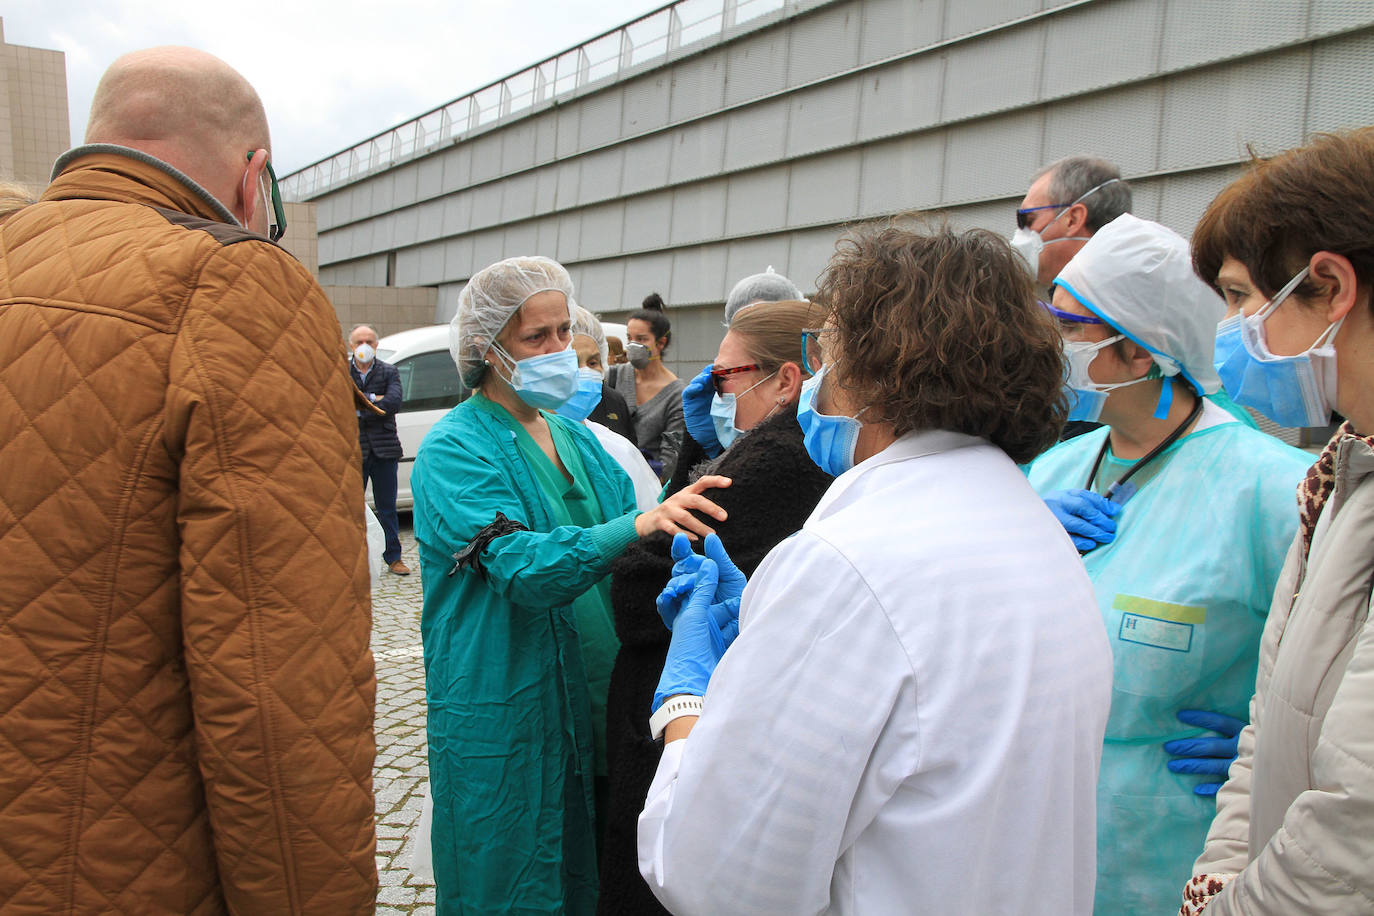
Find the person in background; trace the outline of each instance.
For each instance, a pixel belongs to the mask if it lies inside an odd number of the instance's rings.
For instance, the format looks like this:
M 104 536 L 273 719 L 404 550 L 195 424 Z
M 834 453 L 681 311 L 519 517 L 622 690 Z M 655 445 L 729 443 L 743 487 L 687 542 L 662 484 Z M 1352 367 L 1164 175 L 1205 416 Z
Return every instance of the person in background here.
M 402 405 L 402 389 L 399 372 L 396 367 L 376 358 L 377 334 L 369 325 L 354 326 L 349 336 L 349 371 L 354 384 L 365 402 L 357 409 L 364 487 L 370 480 L 377 518 L 385 534 L 384 564 L 392 574 L 409 575 L 411 571 L 402 560 L 396 504 L 399 460 L 404 457 L 394 417 Z
M 775 272 L 770 264 L 765 272 L 744 277 L 734 285 L 727 297 L 725 305 L 725 326 L 729 327 L 736 313 L 746 306 L 763 301 L 797 301 L 805 299 L 800 290 L 786 277 Z
M 657 605 L 673 632 L 649 724 L 667 743 L 638 825 L 639 866 L 655 895 L 674 914 L 769 913 L 920 913 L 1089 914 L 1094 870 L 1094 787 L 1110 696 L 1111 656 L 1087 577 L 1070 541 L 1017 467 L 1052 443 L 1065 413 L 1061 343 L 1005 240 L 987 231 L 921 233 L 892 226 L 862 229 L 841 241 L 823 276 L 819 298 L 828 308 L 817 374 L 804 383 L 797 406 L 804 446 L 821 470 L 837 476 L 799 532 L 775 546 L 748 582 L 712 537 L 704 557 L 675 544 L 679 562 Z
M 585 426 L 552 414 L 578 391 L 578 365 L 571 338 L 573 285 L 564 267 L 545 257 L 515 257 L 478 270 L 460 294 L 449 345 L 461 378 L 475 393 L 437 422 L 421 444 L 412 477 L 424 599 L 421 626 L 425 660 L 433 859 L 439 912 L 591 914 L 596 907 L 598 795 L 604 795 L 604 702 L 617 645 L 609 607 L 609 565 L 629 544 L 653 531 L 711 533 L 691 509 L 719 522 L 726 514 L 700 492 L 730 483 L 710 476 L 646 512 L 637 511 L 630 480 Z
M 609 367 L 623 364 L 628 362 L 623 343 L 619 337 L 612 335 L 607 335 L 608 355 L 608 362 L 607 369 L 609 372 Z
M 1029 464 L 1028 478 L 1061 520 L 1082 553 L 1111 642 L 1114 692 L 1098 790 L 1098 869 L 1095 912 L 1135 916 L 1172 909 L 1215 810 L 1213 795 L 1224 779 L 1254 682 L 1260 633 L 1276 577 L 1296 526 L 1291 500 L 1310 456 L 1244 424 L 1205 397 L 1220 387 L 1211 359 L 1214 327 L 1224 308 L 1220 298 L 1193 274 L 1186 241 L 1164 226 L 1126 214 L 1100 229 L 1056 277 L 1052 309 L 1064 340 L 1071 399 L 1088 405 L 1104 427 L 1059 445 Z
M 636 505 L 644 512 L 657 505 L 661 486 L 647 461 L 630 438 L 619 433 L 596 419 L 608 399 L 619 402 L 620 406 L 611 408 L 612 415 L 628 416 L 623 399 L 603 382 L 607 346 L 601 323 L 589 310 L 573 303 L 572 346 L 578 357 L 579 372 L 578 389 L 572 398 L 555 410 L 559 415 L 583 424 L 594 433 L 602 446 L 627 474 L 633 485 Z
M 730 516 L 714 526 L 721 542 L 746 574 L 752 573 L 771 548 L 799 529 L 833 479 L 809 458 L 795 413 L 803 382 L 811 376 L 803 357 L 803 334 L 820 326 L 825 310 L 805 301 L 759 303 L 739 313 L 721 344 L 711 379 L 718 434 L 713 428 L 712 441 L 729 440 L 729 448 L 715 460 L 705 461 L 698 448 L 692 468 L 681 463 L 673 481 L 680 487 L 707 475 L 724 475 L 733 481 L 729 489 L 706 491 Z M 671 538 L 664 534 L 646 538 L 628 548 L 612 566 L 611 597 L 620 649 L 613 670 L 608 700 L 609 816 L 601 866 L 602 895 L 598 911 L 603 916 L 643 916 L 664 911 L 637 870 L 636 824 L 661 754 L 661 746 L 649 734 L 646 717 L 671 636 L 653 607 L 655 599 L 671 576 Z
M 631 406 L 637 446 L 643 451 L 663 482 L 672 476 L 685 433 L 680 396 L 685 383 L 663 364 L 662 358 L 671 341 L 671 328 L 661 297 L 655 292 L 644 300 L 642 309 L 631 314 L 626 323 L 629 340 L 626 349 L 629 367 L 617 367 L 611 382 Z
M 1285 426 L 1319 426 L 1330 422 L 1333 409 L 1346 417 L 1298 489 L 1298 530 L 1284 563 L 1265 625 L 1249 723 L 1240 734 L 1238 757 L 1217 797 L 1217 812 L 1184 893 L 1183 916 L 1286 916 L 1299 913 L 1369 913 L 1374 907 L 1374 659 L 1374 618 L 1370 614 L 1374 556 L 1374 340 L 1374 127 L 1315 138 L 1310 144 L 1258 162 L 1212 202 L 1194 231 L 1191 250 L 1196 273 L 1226 296 L 1227 312 L 1216 333 L 1214 357 L 1222 380 L 1235 399 Z
M 0 466 L 0 659 L 0 908 L 7 913 L 374 913 L 377 889 L 373 779 L 375 685 L 357 426 L 336 313 L 309 271 L 275 243 L 286 226 L 272 167 L 268 120 L 256 90 L 223 60 L 192 48 L 160 47 L 121 56 L 95 89 L 84 144 L 61 155 L 40 200 L 11 213 L 0 226 Z

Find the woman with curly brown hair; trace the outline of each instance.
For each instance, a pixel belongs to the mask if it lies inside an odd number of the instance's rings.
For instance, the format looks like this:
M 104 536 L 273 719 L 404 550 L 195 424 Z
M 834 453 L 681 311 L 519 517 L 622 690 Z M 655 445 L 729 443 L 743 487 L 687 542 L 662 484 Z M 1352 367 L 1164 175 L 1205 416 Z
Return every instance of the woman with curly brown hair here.
M 639 826 L 640 872 L 673 913 L 1089 913 L 1094 855 L 1094 787 L 1110 692 L 1110 653 L 1086 574 L 1067 537 L 1016 467 L 1053 442 L 1065 414 L 1060 343 L 1014 254 L 1000 237 L 981 231 L 920 233 L 893 227 L 858 232 L 841 242 L 824 275 L 820 298 L 829 309 L 824 331 L 808 336 L 805 363 L 820 370 L 804 386 L 798 412 L 807 451 L 821 468 L 838 476 L 799 533 L 774 548 L 748 583 L 712 543 L 705 558 L 674 548 L 680 560 L 658 606 L 673 632 L 650 726 L 667 741 Z

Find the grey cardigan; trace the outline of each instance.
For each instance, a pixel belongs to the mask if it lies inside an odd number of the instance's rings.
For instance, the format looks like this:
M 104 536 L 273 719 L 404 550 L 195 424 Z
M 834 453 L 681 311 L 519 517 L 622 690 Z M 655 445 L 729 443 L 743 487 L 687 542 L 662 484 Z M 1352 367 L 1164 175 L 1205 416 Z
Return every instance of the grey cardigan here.
M 686 431 L 681 394 L 687 383 L 680 379 L 675 379 L 669 383 L 652 398 L 643 404 L 636 404 L 635 372 L 629 364 L 622 364 L 611 367 L 611 385 L 624 396 L 629 407 L 636 437 L 636 445 L 652 460 L 661 462 L 660 481 L 671 478 Z

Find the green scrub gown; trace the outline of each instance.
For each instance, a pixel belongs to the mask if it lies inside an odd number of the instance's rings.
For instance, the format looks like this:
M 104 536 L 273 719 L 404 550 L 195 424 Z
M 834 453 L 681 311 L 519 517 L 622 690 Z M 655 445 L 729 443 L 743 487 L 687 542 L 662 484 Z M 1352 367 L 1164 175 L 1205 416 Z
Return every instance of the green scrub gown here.
M 1312 457 L 1239 422 L 1226 422 L 1186 435 L 1130 479 L 1139 489 L 1119 513 L 1116 539 L 1084 555 L 1114 653 L 1113 696 L 1097 791 L 1098 841 L 1095 913 L 1128 916 L 1175 912 L 1215 811 L 1214 800 L 1192 793 L 1195 785 L 1215 778 L 1170 773 L 1163 742 L 1211 733 L 1185 726 L 1174 717 L 1180 709 L 1205 709 L 1248 720 L 1248 703 L 1254 689 L 1260 638 L 1279 570 L 1297 527 L 1296 489 Z M 1105 427 L 1054 447 L 1029 465 L 1028 479 L 1038 493 L 1086 487 L 1093 462 L 1110 430 Z M 1109 451 L 1091 488 L 1101 494 L 1134 464 L 1114 458 Z
M 411 477 L 424 597 L 421 626 L 425 657 L 431 792 L 434 803 L 432 848 L 440 914 L 593 914 L 597 889 L 594 783 L 596 764 L 593 690 L 602 656 L 614 658 L 613 632 L 598 583 L 606 577 L 613 559 L 635 540 L 632 484 L 584 427 L 544 413 L 565 466 L 574 477 L 571 485 L 539 451 L 542 468 L 522 445 L 519 425 L 504 409 L 478 394 L 450 412 L 425 436 Z M 481 569 L 454 570 L 453 556 L 499 513 L 530 528 L 493 539 L 481 555 Z M 557 499 L 547 496 L 543 471 L 556 475 Z M 600 524 L 578 524 L 593 518 L 609 519 Z M 596 598 L 578 605 L 589 589 Z

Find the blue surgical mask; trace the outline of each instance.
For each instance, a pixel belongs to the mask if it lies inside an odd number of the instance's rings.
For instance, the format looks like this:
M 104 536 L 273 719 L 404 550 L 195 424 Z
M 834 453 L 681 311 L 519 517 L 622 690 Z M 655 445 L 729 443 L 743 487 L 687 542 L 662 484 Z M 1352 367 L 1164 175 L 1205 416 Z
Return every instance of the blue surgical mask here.
M 717 437 L 723 449 L 728 449 L 736 438 L 744 432 L 735 426 L 737 398 L 745 395 L 776 374 L 776 370 L 738 395 L 733 393 L 721 394 L 713 394 L 710 412 Z
M 580 422 L 585 421 L 601 401 L 603 392 L 601 375 L 597 370 L 583 367 L 579 369 L 577 391 L 571 398 L 556 409 L 558 415 Z
M 855 450 L 862 425 L 857 417 L 833 416 L 820 413 L 815 409 L 815 399 L 827 368 L 822 368 L 819 372 L 803 383 L 798 403 L 797 417 L 804 434 L 804 444 L 810 457 L 824 471 L 837 477 L 853 467 Z
M 1255 409 L 1284 427 L 1315 427 L 1329 424 L 1336 393 L 1336 354 L 1332 342 L 1344 319 L 1331 323 L 1308 350 L 1294 356 L 1277 356 L 1268 350 L 1263 323 L 1307 276 L 1309 270 L 1305 267 L 1277 293 L 1270 302 L 1253 315 L 1236 314 L 1218 324 L 1213 362 L 1227 394 L 1237 403 Z
M 530 357 L 516 361 L 499 344 L 493 344 L 491 350 L 503 358 L 511 367 L 510 384 L 520 398 L 529 406 L 549 410 L 553 410 L 565 403 L 577 392 L 579 379 L 576 352 L 570 347 L 560 351 Z
M 1112 384 L 1098 384 L 1091 379 L 1089 369 L 1098 352 L 1116 342 L 1125 339 L 1124 335 L 1119 334 L 1098 342 L 1076 341 L 1063 341 L 1067 375 L 1065 390 L 1071 405 L 1067 421 L 1098 422 L 1103 407 L 1111 391 L 1143 382 L 1155 377 L 1152 373 L 1127 382 Z

